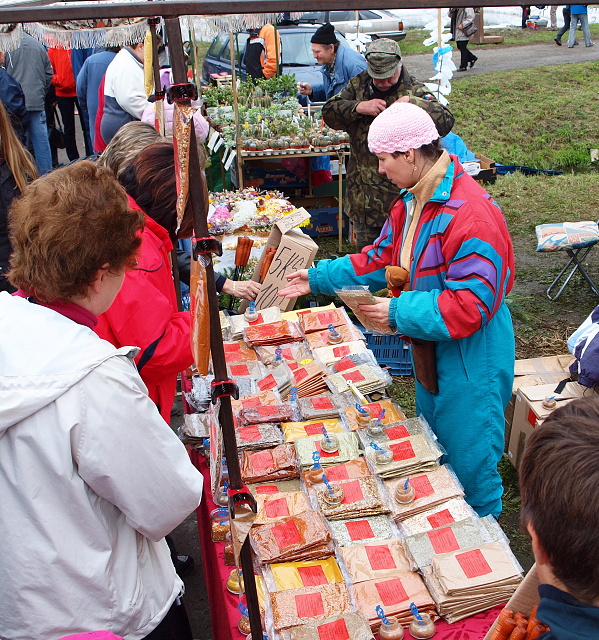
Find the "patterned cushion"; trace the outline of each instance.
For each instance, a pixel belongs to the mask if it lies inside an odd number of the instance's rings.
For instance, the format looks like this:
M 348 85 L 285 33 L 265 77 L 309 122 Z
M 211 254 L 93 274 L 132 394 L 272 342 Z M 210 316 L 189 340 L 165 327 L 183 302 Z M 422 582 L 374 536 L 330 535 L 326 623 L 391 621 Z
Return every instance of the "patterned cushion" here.
M 571 249 L 579 249 L 593 245 L 599 241 L 599 232 L 598 223 L 591 221 L 583 221 L 579 222 L 571 222 L 536 225 L 537 245 L 536 251 L 544 252 L 548 252 Z

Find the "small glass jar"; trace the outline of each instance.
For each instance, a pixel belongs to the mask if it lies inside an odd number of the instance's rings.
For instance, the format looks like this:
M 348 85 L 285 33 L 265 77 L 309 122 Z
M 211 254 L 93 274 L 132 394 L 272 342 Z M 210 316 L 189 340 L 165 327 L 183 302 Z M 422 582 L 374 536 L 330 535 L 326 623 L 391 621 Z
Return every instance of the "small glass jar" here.
M 428 613 L 421 613 L 420 616 L 422 620 L 413 619 L 410 625 L 409 630 L 412 637 L 418 640 L 422 640 L 430 638 L 435 635 L 435 624 Z
M 550 409 L 549 410 L 553 409 L 557 406 L 557 402 L 553 396 L 546 396 L 542 402 L 542 406 L 546 409 Z
M 378 634 L 381 640 L 402 640 L 404 637 L 404 630 L 395 616 L 387 616 L 387 623 L 383 622 L 381 624 Z
M 329 492 L 328 488 L 322 492 L 323 499 L 327 504 L 331 506 L 335 506 L 340 505 L 344 497 L 344 492 L 341 486 L 337 484 L 330 484 L 331 490 Z
M 226 584 L 227 589 L 232 593 L 237 595 L 244 591 L 243 578 L 239 574 L 237 569 L 233 569 L 231 572 Z
M 385 447 L 381 447 L 375 451 L 374 459 L 376 463 L 380 465 L 388 464 L 393 461 L 393 453 L 389 448 Z
M 328 337 L 328 344 L 335 345 L 340 343 L 344 340 L 342 336 L 339 332 L 335 331 L 335 332 L 330 331 Z
M 244 315 L 244 319 L 249 323 L 255 322 L 258 318 L 259 314 L 254 305 L 251 305 L 245 310 Z
M 394 496 L 395 500 L 400 504 L 409 504 L 415 499 L 416 493 L 415 489 L 412 484 L 408 480 L 408 485 L 406 489 L 404 483 L 398 484 Z
M 318 468 L 314 468 L 309 469 L 306 475 L 311 484 L 319 484 L 323 482 L 322 477 L 323 479 L 323 471 L 322 467 Z
M 224 506 L 228 506 L 228 493 L 227 489 L 225 489 L 224 485 L 220 485 L 219 489 L 215 498 L 215 502 L 220 505 Z
M 323 436 L 320 442 L 320 445 L 323 451 L 327 453 L 333 453 L 338 451 L 339 447 L 339 441 L 337 437 L 333 434 L 328 434 L 329 437 Z
M 249 635 L 251 634 L 251 630 L 250 621 L 248 616 L 242 615 L 238 623 L 238 628 L 241 633 L 245 635 Z
M 213 542 L 218 542 L 225 541 L 227 533 L 230 533 L 230 522 L 227 508 L 221 507 L 213 510 L 211 513 L 211 534 Z
M 357 410 L 356 409 L 357 418 L 356 416 L 357 423 L 360 427 L 364 428 L 369 426 L 372 420 L 370 415 L 368 412 L 364 413 Z
M 373 419 L 369 421 L 369 423 L 366 432 L 368 436 L 375 438 L 382 437 L 385 433 L 385 428 L 379 419 Z

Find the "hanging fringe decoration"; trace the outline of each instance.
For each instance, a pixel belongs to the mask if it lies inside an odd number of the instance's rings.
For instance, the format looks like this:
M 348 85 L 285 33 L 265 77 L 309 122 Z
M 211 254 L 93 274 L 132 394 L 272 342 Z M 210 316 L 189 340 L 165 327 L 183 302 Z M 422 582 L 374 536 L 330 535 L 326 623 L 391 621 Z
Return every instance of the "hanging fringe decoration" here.
M 134 44 L 144 41 L 148 26 L 145 18 L 136 18 L 132 19 L 115 19 L 103 21 L 74 21 L 50 23 L 26 23 L 22 25 L 23 30 L 47 45 L 55 48 L 78 49 L 122 46 Z
M 10 52 L 18 49 L 21 43 L 23 35 L 23 30 L 21 24 L 6 24 L 0 25 L 0 51 L 6 52 Z
M 202 40 L 209 41 L 219 34 L 228 31 L 230 26 L 233 32 L 243 31 L 250 28 L 258 28 L 268 23 L 274 24 L 283 19 L 283 13 L 266 13 L 264 14 L 244 14 L 222 15 L 182 16 L 181 19 L 183 25 L 187 19 L 187 28 L 195 31 L 196 37 Z M 302 12 L 295 12 L 290 14 L 290 20 L 300 19 Z

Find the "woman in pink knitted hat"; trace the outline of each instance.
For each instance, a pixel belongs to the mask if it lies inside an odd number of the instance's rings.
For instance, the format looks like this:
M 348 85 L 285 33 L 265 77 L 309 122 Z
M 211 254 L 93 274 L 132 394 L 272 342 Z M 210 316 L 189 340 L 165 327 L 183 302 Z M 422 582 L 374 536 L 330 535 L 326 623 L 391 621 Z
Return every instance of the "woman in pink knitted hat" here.
M 315 268 L 289 274 L 289 284 L 279 294 L 290 298 L 311 292 L 334 295 L 334 291 L 348 285 L 367 285 L 373 293 L 387 287 L 392 295 L 373 305 L 360 305 L 362 313 L 411 342 L 416 380 L 416 407 L 433 429 L 448 453 L 444 461 L 453 467 L 465 489 L 466 498 L 481 516 L 501 513 L 502 482 L 496 467 L 504 446 L 504 409 L 511 396 L 514 362 L 514 341 L 512 321 L 504 298 L 514 284 L 514 256 L 508 229 L 500 208 L 474 179 L 465 173 L 457 158 L 442 149 L 434 122 L 425 110 L 406 102 L 396 102 L 375 118 L 369 130 L 368 145 L 379 161 L 379 170 L 401 190 L 377 241 L 362 251 L 336 260 L 321 260 Z

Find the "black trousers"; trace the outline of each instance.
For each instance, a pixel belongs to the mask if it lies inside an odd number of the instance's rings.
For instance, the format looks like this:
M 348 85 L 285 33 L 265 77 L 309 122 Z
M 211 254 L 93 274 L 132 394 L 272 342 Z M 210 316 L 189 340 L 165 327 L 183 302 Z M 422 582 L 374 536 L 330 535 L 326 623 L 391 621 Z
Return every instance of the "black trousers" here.
M 175 600 L 162 622 L 148 635 L 143 640 L 193 640 L 193 638 L 187 614 L 183 603 L 179 600 L 180 604 Z
M 82 128 L 84 131 L 83 118 L 76 97 L 68 97 L 56 96 L 57 105 L 61 115 L 64 130 L 65 150 L 70 161 L 76 160 L 80 157 L 76 141 L 75 118 L 75 109 L 79 112 Z M 86 156 L 88 151 L 86 147 Z
M 460 68 L 464 69 L 468 67 L 468 63 L 476 59 L 476 57 L 468 48 L 468 40 L 457 40 L 457 46 L 461 55 L 460 64 Z

